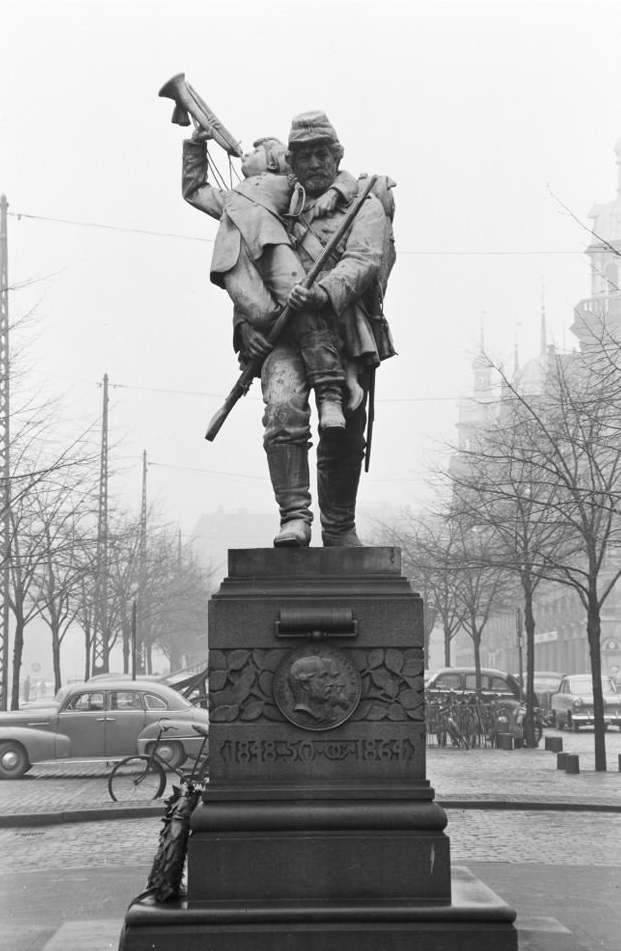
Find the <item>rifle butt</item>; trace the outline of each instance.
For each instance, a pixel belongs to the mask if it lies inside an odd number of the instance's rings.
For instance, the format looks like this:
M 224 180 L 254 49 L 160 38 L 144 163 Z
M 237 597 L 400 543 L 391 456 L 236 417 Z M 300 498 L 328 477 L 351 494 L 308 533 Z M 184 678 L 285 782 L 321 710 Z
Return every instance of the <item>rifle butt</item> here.
M 208 441 L 213 442 L 227 417 L 230 410 L 224 405 L 213 416 L 209 424 L 204 438 Z
M 224 403 L 212 418 L 208 426 L 205 436 L 206 440 L 212 442 L 218 433 L 232 409 L 241 397 L 246 395 L 259 366 L 259 362 L 255 359 L 248 364 L 242 372 L 228 396 L 226 398 Z

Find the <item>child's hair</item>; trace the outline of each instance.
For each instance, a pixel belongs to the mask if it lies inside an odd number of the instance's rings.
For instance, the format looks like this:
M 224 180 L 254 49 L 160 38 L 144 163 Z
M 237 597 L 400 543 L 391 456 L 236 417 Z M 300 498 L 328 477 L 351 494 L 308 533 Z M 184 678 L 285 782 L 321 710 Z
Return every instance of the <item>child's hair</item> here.
M 284 143 L 280 140 L 274 137 L 265 137 L 256 140 L 253 144 L 254 149 L 262 145 L 265 150 L 267 162 L 267 167 L 268 171 L 276 173 L 286 173 L 291 171 L 286 159 L 286 153 L 287 149 Z

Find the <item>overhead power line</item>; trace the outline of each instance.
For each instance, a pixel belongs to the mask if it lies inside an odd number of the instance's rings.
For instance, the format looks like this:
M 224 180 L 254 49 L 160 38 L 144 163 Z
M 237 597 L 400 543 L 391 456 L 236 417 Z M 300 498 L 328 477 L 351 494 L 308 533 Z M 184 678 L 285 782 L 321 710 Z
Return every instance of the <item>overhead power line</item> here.
M 213 244 L 215 239 L 191 235 L 122 226 L 111 225 L 94 222 L 72 220 L 19 212 L 9 212 L 9 215 L 18 219 L 25 219 L 55 223 L 73 226 L 158 237 L 171 238 L 178 240 L 193 241 Z M 580 249 L 570 250 L 536 249 L 419 249 L 417 250 L 398 250 L 396 255 L 431 256 L 534 256 L 563 255 L 583 255 L 584 251 Z
M 214 398 L 221 399 L 223 394 L 212 393 L 199 391 L 189 391 L 185 390 L 142 386 L 117 383 L 109 385 L 114 389 L 121 389 L 171 394 Z M 376 401 L 380 402 L 427 402 L 448 401 L 453 402 L 461 397 L 426 397 L 407 397 L 381 398 Z

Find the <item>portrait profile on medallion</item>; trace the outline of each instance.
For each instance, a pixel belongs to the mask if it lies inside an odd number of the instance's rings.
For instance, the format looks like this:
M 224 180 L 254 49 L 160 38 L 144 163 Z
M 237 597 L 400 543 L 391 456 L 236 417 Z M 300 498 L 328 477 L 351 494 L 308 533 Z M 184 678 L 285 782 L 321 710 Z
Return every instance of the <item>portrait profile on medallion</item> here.
M 274 675 L 274 699 L 282 714 L 294 725 L 310 730 L 327 730 L 342 724 L 353 714 L 359 702 L 361 693 L 361 682 L 359 673 L 345 652 L 327 645 L 309 645 L 290 652 L 281 663 Z

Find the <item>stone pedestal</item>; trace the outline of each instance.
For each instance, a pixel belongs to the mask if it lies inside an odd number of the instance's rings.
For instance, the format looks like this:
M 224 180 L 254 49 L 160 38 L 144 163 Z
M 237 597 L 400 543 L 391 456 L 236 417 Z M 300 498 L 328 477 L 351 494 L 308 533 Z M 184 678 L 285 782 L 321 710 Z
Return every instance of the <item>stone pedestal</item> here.
M 513 911 L 464 869 L 451 869 L 445 814 L 435 801 L 425 770 L 422 603 L 401 574 L 398 548 L 243 550 L 229 552 L 229 574 L 211 600 L 209 618 L 210 784 L 193 816 L 188 855 L 188 901 L 154 908 L 148 901 L 132 905 L 126 919 L 122 951 L 264 951 L 410 951 L 415 945 L 430 950 L 512 951 L 518 947 Z

